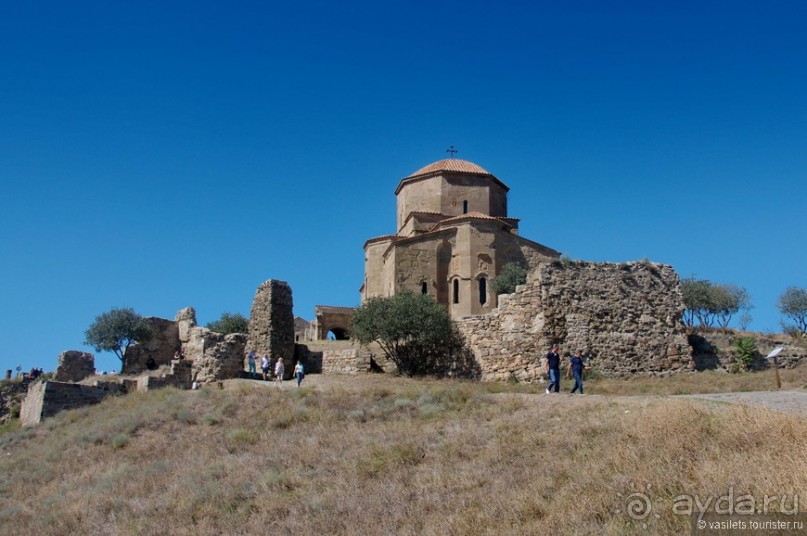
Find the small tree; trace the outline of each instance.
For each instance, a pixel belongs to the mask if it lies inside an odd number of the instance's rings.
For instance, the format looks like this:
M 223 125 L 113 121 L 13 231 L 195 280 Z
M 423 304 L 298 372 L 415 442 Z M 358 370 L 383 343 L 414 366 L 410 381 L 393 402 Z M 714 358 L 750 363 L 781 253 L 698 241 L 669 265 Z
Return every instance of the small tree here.
M 781 313 L 794 322 L 793 324 L 788 324 L 783 321 L 783 327 L 789 331 L 799 331 L 802 333 L 807 333 L 807 290 L 793 286 L 787 288 L 780 296 L 777 303 L 777 307 Z
M 707 280 L 699 280 L 692 277 L 680 281 L 683 299 L 686 308 L 682 319 L 686 325 L 692 327 L 697 323 L 702 327 L 713 327 L 716 323 L 721 327 L 726 328 L 734 315 L 741 310 L 747 310 L 751 309 L 749 296 L 745 288 L 732 284 L 715 284 Z
M 452 352 L 457 347 L 457 336 L 452 322 L 446 309 L 435 301 L 431 296 L 405 291 L 390 297 L 375 297 L 368 300 L 357 310 L 353 317 L 352 336 L 363 345 L 373 341 L 378 342 L 387 357 L 395 363 L 400 373 L 407 375 L 426 374 L 442 372 L 448 368 Z
M 515 292 L 516 286 L 527 283 L 527 276 L 528 272 L 526 268 L 517 263 L 508 263 L 503 266 L 499 275 L 492 280 L 491 285 L 492 289 L 497 295 L 502 294 L 510 294 Z
M 232 314 L 225 311 L 218 320 L 208 323 L 207 328 L 215 332 L 223 334 L 238 333 L 248 333 L 249 321 L 246 317 L 239 313 Z
M 732 284 L 717 284 L 712 286 L 711 293 L 711 306 L 718 322 L 721 327 L 727 328 L 730 321 L 734 314 L 743 309 L 747 310 L 750 306 L 750 297 L 745 288 Z
M 690 327 L 694 327 L 697 321 L 701 326 L 706 327 L 711 326 L 713 321 L 709 312 L 710 306 L 710 294 L 712 283 L 706 280 L 697 280 L 693 277 L 681 280 L 681 288 L 685 309 L 683 317 L 684 323 Z
M 126 370 L 126 351 L 135 342 L 146 342 L 152 337 L 153 333 L 143 317 L 138 314 L 131 308 L 114 308 L 109 311 L 98 316 L 85 333 L 85 344 L 94 347 L 96 351 L 112 351 L 121 360 L 121 371 Z

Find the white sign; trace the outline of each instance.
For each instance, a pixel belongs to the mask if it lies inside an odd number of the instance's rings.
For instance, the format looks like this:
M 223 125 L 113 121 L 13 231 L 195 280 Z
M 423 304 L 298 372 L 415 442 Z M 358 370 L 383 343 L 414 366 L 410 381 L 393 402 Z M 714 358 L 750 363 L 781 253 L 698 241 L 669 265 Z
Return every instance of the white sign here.
M 777 348 L 776 348 L 772 351 L 766 357 L 766 359 L 770 359 L 777 356 L 778 354 L 782 352 L 783 348 L 784 347 L 779 347 Z

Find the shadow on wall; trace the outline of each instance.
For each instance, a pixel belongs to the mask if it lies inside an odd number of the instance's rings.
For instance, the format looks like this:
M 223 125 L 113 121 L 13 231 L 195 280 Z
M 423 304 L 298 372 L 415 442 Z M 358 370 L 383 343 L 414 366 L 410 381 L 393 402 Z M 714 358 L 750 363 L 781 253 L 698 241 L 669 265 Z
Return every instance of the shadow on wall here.
M 696 333 L 692 333 L 688 335 L 688 342 L 692 350 L 692 358 L 695 364 L 695 369 L 699 371 L 720 369 L 721 365 L 718 354 L 719 352 L 718 348 L 701 335 Z
M 458 378 L 477 380 L 481 379 L 482 373 L 480 364 L 474 355 L 471 349 L 464 345 L 453 350 L 447 373 L 447 375 Z

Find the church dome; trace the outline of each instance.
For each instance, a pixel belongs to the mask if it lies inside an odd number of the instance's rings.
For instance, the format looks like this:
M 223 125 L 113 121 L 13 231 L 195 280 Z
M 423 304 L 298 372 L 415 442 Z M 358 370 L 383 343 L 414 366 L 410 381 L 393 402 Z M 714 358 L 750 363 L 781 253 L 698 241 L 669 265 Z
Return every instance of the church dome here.
M 428 165 L 408 176 L 404 180 L 435 173 L 444 172 L 465 173 L 487 175 L 491 175 L 487 170 L 476 164 L 465 160 L 452 158 L 438 161 Z

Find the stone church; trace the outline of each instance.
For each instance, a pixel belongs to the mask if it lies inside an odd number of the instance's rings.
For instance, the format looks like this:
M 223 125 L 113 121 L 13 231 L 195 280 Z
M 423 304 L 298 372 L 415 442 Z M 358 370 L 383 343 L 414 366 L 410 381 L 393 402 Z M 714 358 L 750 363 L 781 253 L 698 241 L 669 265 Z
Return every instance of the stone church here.
M 457 318 L 487 313 L 497 307 L 497 297 L 490 284 L 506 263 L 518 263 L 532 271 L 541 263 L 556 260 L 559 252 L 518 235 L 518 219 L 509 217 L 507 211 L 508 186 L 495 176 L 478 165 L 468 161 L 451 158 L 433 163 L 400 180 L 395 192 L 397 200 L 397 233 L 369 239 L 365 244 L 365 278 L 360 290 L 363 301 L 375 296 L 389 296 L 406 289 L 434 296 L 438 302 L 447 306 L 452 317 Z

